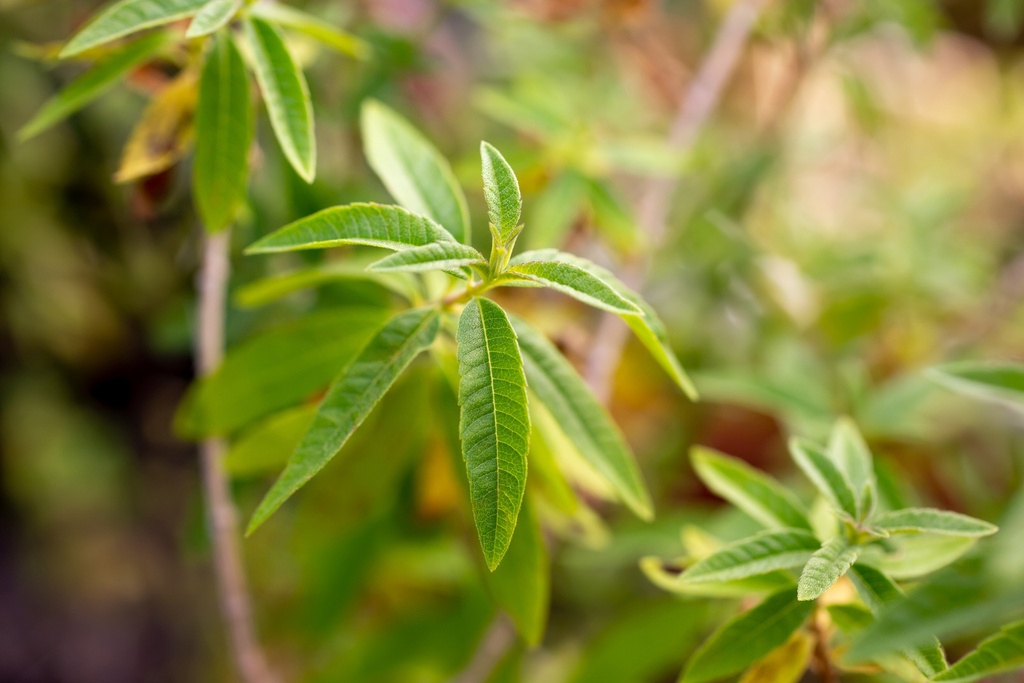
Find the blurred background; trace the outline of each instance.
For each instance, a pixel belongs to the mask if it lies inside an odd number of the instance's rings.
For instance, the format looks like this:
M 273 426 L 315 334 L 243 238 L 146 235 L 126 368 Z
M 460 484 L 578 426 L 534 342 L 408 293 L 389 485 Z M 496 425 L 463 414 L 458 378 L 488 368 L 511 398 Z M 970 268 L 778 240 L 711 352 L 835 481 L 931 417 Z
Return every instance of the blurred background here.
M 373 55 L 358 62 L 293 38 L 314 94 L 320 157 L 318 180 L 307 187 L 284 162 L 262 114 L 249 204 L 235 234 L 229 344 L 238 349 L 266 334 L 290 330 L 314 347 L 330 342 L 330 327 L 310 338 L 304 316 L 343 307 L 388 305 L 388 290 L 339 268 L 299 287 L 262 278 L 336 261 L 336 253 L 287 258 L 243 257 L 240 249 L 265 233 L 317 209 L 351 201 L 388 200 L 362 158 L 358 106 L 372 96 L 406 114 L 453 161 L 479 227 L 484 219 L 477 147 L 483 137 L 504 151 L 523 184 L 526 247 L 562 246 L 619 269 L 652 252 L 645 290 L 703 395 L 700 404 L 687 401 L 636 344 L 628 343 L 612 377 L 610 407 L 635 450 L 656 500 L 657 520 L 647 525 L 585 490 L 573 511 L 540 511 L 551 534 L 552 602 L 545 642 L 526 654 L 513 645 L 495 661 L 529 681 L 671 681 L 704 635 L 734 611 L 734 603 L 676 600 L 649 584 L 636 565 L 642 555 L 681 555 L 679 529 L 700 523 L 728 540 L 750 528 L 695 481 L 686 453 L 697 442 L 743 458 L 809 493 L 784 454 L 787 435 L 821 437 L 838 415 L 852 414 L 877 452 L 880 477 L 893 495 L 998 521 L 1021 483 L 1024 435 L 1011 413 L 958 398 L 922 378 L 921 368 L 958 358 L 1024 358 L 1024 0 L 773 0 L 760 17 L 722 100 L 693 147 L 680 155 L 665 145 L 666 130 L 732 0 L 311 1 L 294 3 L 368 41 Z M 0 682 L 231 681 L 211 575 L 194 444 L 175 435 L 175 414 L 192 380 L 191 342 L 199 230 L 189 196 L 188 158 L 140 182 L 114 183 L 124 144 L 147 101 L 174 73 L 173 65 L 150 64 L 68 121 L 22 145 L 14 133 L 82 65 L 54 63 L 54 45 L 70 36 L 101 4 L 92 0 L 0 0 Z M 386 401 L 340 458 L 245 544 L 262 641 L 287 681 L 446 681 L 467 665 L 494 620 L 450 461 L 453 397 L 437 395 L 425 364 Z M 239 430 L 229 463 L 242 516 L 252 511 L 289 452 L 266 438 L 266 420 L 301 422 L 316 394 L 297 413 L 260 417 Z M 581 368 L 591 352 L 599 317 L 565 299 L 524 290 L 502 301 L 536 321 Z M 647 184 L 668 177 L 678 182 L 665 241 L 655 246 L 637 226 L 635 203 Z

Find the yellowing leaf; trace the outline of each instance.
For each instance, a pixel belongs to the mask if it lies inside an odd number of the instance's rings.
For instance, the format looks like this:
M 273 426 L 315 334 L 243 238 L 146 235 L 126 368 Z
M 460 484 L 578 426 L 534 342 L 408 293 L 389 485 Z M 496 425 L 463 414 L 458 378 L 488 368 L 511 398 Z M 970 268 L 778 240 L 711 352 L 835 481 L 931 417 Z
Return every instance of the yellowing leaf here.
M 124 183 L 159 173 L 171 167 L 184 156 L 191 144 L 194 132 L 194 119 L 197 96 L 197 82 L 193 72 L 184 72 L 154 97 L 133 130 L 125 147 L 119 168 L 114 177 L 116 182 Z
M 797 683 L 802 677 L 808 666 L 813 648 L 813 638 L 804 631 L 798 631 L 783 645 L 752 666 L 740 679 L 740 683 Z

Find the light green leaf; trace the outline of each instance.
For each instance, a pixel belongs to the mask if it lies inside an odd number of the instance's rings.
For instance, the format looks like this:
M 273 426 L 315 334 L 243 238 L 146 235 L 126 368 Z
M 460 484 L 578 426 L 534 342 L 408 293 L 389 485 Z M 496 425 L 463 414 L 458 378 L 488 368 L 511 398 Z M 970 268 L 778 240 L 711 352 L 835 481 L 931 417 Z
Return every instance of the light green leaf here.
M 525 372 L 530 387 L 586 462 L 611 485 L 616 494 L 642 519 L 650 519 L 653 515 L 651 500 L 634 457 L 622 434 L 572 366 L 548 340 L 520 319 L 513 317 L 512 322 L 517 334 Z
M 492 572 L 485 572 L 485 581 L 497 605 L 509 615 L 526 644 L 532 647 L 541 642 L 547 618 L 550 594 L 550 580 L 547 551 L 539 522 L 528 501 L 524 501 L 512 540 L 499 567 Z
M 233 296 L 234 304 L 242 308 L 255 308 L 263 306 L 302 290 L 347 281 L 363 281 L 375 283 L 408 301 L 413 301 L 420 295 L 412 276 L 374 273 L 364 270 L 374 258 L 351 256 L 344 260 L 327 262 L 327 263 L 267 277 L 248 283 L 236 289 Z
M 340 375 L 322 401 L 312 424 L 293 454 L 283 472 L 253 514 L 247 530 L 249 535 L 293 494 L 306 483 L 333 458 L 403 371 L 421 351 L 430 346 L 440 327 L 437 311 L 418 309 L 399 314 L 388 322 Z
M 154 33 L 132 42 L 121 50 L 107 57 L 97 65 L 74 80 L 48 101 L 43 106 L 17 133 L 19 140 L 26 141 L 71 115 L 106 92 L 126 74 L 156 53 L 167 42 L 167 36 L 163 33 Z
M 885 604 L 899 600 L 904 596 L 903 592 L 893 580 L 881 571 L 869 565 L 857 563 L 851 567 L 849 575 L 858 592 L 872 613 L 877 613 Z M 918 668 L 923 674 L 930 677 L 944 670 L 947 666 L 944 652 L 937 638 L 933 636 L 928 643 L 920 646 L 907 648 L 902 651 Z
M 252 254 L 328 248 L 346 245 L 366 245 L 399 251 L 442 241 L 454 241 L 453 236 L 430 219 L 410 212 L 400 207 L 367 203 L 356 203 L 323 210 L 292 223 L 263 238 L 245 250 L 245 254 Z
M 640 309 L 641 315 L 630 314 L 622 316 L 624 320 L 648 351 L 686 395 L 692 400 L 697 400 L 697 392 L 672 350 L 664 325 L 653 309 L 634 292 L 609 271 L 587 260 L 553 249 L 526 252 L 510 260 L 510 265 L 515 266 L 524 263 L 543 261 L 557 261 L 570 264 L 587 271 L 608 285 L 621 297 Z
M 228 434 L 255 419 L 298 403 L 326 385 L 355 355 L 382 323 L 387 313 L 383 309 L 347 307 L 343 310 L 331 309 L 308 314 L 296 321 L 271 330 L 230 349 L 217 371 L 194 386 L 179 413 L 176 426 L 190 437 Z
M 698 476 L 710 490 L 734 505 L 767 527 L 800 529 L 810 531 L 811 527 L 804 508 L 791 492 L 769 476 L 751 467 L 741 460 L 699 446 L 691 449 L 691 461 Z
M 231 475 L 236 477 L 262 474 L 279 470 L 297 446 L 311 424 L 316 414 L 316 405 L 304 405 L 277 413 L 244 432 L 238 439 L 233 441 L 224 460 L 225 469 Z
M 408 122 L 391 109 L 377 101 L 369 100 L 362 106 L 361 123 L 365 151 L 369 164 L 398 203 L 411 211 L 427 216 L 444 227 L 459 241 L 466 244 L 471 244 L 469 214 L 465 197 L 448 163 L 431 143 Z
M 196 38 L 213 33 L 226 25 L 236 15 L 243 4 L 243 0 L 208 0 L 194 17 L 186 32 L 186 38 Z
M 683 580 L 690 583 L 730 581 L 763 574 L 777 570 L 804 566 L 821 544 L 811 532 L 796 530 L 770 530 L 730 544 L 693 565 L 682 576 Z
M 196 116 L 196 148 L 193 175 L 193 192 L 206 230 L 215 231 L 228 227 L 246 194 L 248 171 L 248 155 L 254 131 L 254 118 L 248 78 L 242 58 L 231 36 L 223 33 L 212 40 L 213 46 L 206 59 L 200 82 L 198 106 Z
M 304 75 L 293 59 L 281 35 L 274 26 L 259 18 L 252 18 L 245 22 L 245 31 L 252 54 L 254 71 L 266 105 L 274 133 L 286 157 L 299 176 L 311 183 L 315 177 L 316 165 L 316 150 L 313 109 L 309 91 Z
M 122 0 L 109 6 L 101 12 L 70 40 L 60 53 L 60 58 L 66 58 L 137 31 L 173 22 L 195 14 L 208 0 Z
M 401 251 L 387 256 L 369 265 L 367 269 L 371 271 L 382 272 L 422 272 L 434 270 L 450 270 L 468 266 L 483 265 L 487 263 L 482 254 L 472 247 L 451 241 L 432 243 Z
M 828 456 L 846 475 L 857 497 L 858 507 L 858 519 L 864 519 L 867 511 L 865 497 L 866 489 L 872 489 L 867 495 L 873 498 L 874 488 L 876 486 L 871 454 L 862 436 L 854 423 L 848 418 L 841 418 L 833 428 L 828 446 Z
M 498 566 L 511 541 L 525 488 L 530 428 L 523 363 L 514 331 L 504 311 L 496 304 L 486 299 L 472 299 L 461 313 L 457 335 L 459 374 L 460 431 L 463 455 L 466 464 L 474 518 L 486 562 L 492 571 Z
M 1018 363 L 975 361 L 965 361 L 931 368 L 925 371 L 928 377 L 951 390 L 976 398 L 1012 405 L 1019 408 L 1024 404 L 1024 365 Z
M 728 676 L 742 671 L 788 641 L 793 634 L 801 627 L 813 611 L 814 603 L 798 601 L 792 589 L 786 589 L 768 597 L 754 608 L 728 621 L 700 647 L 690 660 L 681 678 L 681 683 L 704 683 Z
M 928 508 L 908 508 L 884 513 L 872 520 L 872 524 L 891 533 L 924 533 L 968 537 L 981 537 L 990 535 L 998 531 L 998 527 L 982 520 L 958 513 Z
M 556 261 L 538 261 L 532 262 L 520 263 L 510 268 L 508 272 L 531 280 L 566 294 L 597 308 L 623 315 L 641 315 L 641 309 L 623 297 L 604 281 L 586 270 L 573 264 Z
M 357 37 L 330 24 L 312 15 L 280 2 L 258 2 L 249 9 L 251 14 L 284 28 L 295 30 L 316 40 L 342 54 L 362 59 L 368 58 L 371 49 L 366 43 Z
M 654 585 L 673 594 L 688 597 L 744 598 L 753 595 L 774 593 L 785 588 L 791 590 L 795 588 L 794 577 L 787 571 L 781 570 L 731 581 L 716 583 L 686 582 L 679 570 L 685 563 L 683 558 L 667 565 L 661 558 L 650 556 L 640 558 L 639 563 L 641 571 Z
M 790 440 L 789 449 L 794 461 L 819 490 L 822 495 L 839 511 L 856 520 L 858 513 L 857 500 L 846 474 L 830 459 L 828 455 L 816 446 L 806 441 L 794 438 Z
M 802 601 L 813 601 L 822 595 L 841 577 L 847 572 L 859 555 L 861 550 L 859 546 L 851 546 L 844 537 L 835 537 L 825 542 L 818 551 L 814 553 L 802 571 L 798 584 L 798 599 Z
M 924 534 L 895 535 L 887 539 L 887 549 L 872 545 L 865 548 L 863 559 L 868 563 L 884 571 L 889 575 L 897 579 L 911 579 L 923 576 L 946 566 L 957 560 L 976 543 L 977 538 L 959 536 Z
M 1003 672 L 1014 670 L 1024 667 L 1024 620 L 1002 628 L 1000 633 L 985 640 L 974 650 L 945 671 L 936 676 L 931 680 L 949 683 L 965 683 Z
M 480 149 L 484 190 L 492 235 L 495 244 L 508 248 L 517 236 L 522 206 L 522 199 L 518 181 L 512 168 L 496 148 L 486 142 L 481 142 Z

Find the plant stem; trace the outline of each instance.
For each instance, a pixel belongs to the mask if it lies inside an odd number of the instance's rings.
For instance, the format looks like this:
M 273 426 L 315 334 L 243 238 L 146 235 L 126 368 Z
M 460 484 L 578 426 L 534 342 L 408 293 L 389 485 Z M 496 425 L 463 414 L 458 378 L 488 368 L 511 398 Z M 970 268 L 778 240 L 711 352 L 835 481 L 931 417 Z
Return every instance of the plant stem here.
M 232 652 L 239 675 L 245 683 L 276 683 L 275 678 L 256 639 L 252 617 L 252 610 L 244 568 L 236 512 L 231 497 L 229 479 L 222 464 L 227 444 L 223 438 L 205 438 L 200 444 L 202 486 L 206 505 L 220 608 L 231 643 Z M 199 376 L 209 375 L 221 364 L 224 351 L 224 323 L 229 269 L 230 231 L 223 231 L 205 235 L 201 267 L 198 280 L 198 315 L 196 339 L 196 371 Z
M 724 88 L 734 70 L 752 29 L 768 0 L 736 0 L 719 29 L 711 49 L 700 66 L 676 113 L 667 140 L 669 149 L 682 152 L 692 147 L 721 97 Z M 586 379 L 597 397 L 606 403 L 610 394 L 612 377 L 628 335 L 628 328 L 611 313 L 602 317 L 585 370 Z M 656 250 L 664 237 L 672 197 L 678 184 L 675 177 L 657 178 L 648 183 L 638 205 L 638 225 L 648 236 L 652 252 Z M 630 286 L 640 288 L 650 264 L 649 257 L 633 261 L 622 274 L 622 280 Z
M 811 621 L 814 640 L 814 648 L 813 657 L 816 669 L 822 683 L 839 683 L 838 677 L 831 663 L 828 647 L 828 639 L 827 634 L 822 626 L 820 618 L 820 612 L 822 608 L 818 605 Z

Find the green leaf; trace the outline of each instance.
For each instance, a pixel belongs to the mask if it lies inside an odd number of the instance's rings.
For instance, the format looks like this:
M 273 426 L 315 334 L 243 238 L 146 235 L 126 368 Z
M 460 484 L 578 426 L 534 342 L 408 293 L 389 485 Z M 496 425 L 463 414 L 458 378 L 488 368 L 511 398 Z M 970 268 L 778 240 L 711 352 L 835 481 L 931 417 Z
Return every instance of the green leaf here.
M 926 575 L 944 567 L 957 560 L 976 543 L 977 538 L 959 536 L 924 534 L 895 535 L 887 539 L 885 548 L 874 545 L 865 547 L 863 559 L 897 579 L 912 579 Z
M 254 71 L 268 111 L 273 131 L 289 163 L 305 181 L 311 183 L 315 177 L 316 163 L 316 146 L 312 103 L 305 77 L 293 59 L 281 35 L 275 27 L 261 19 L 253 18 L 245 22 L 245 31 L 252 54 Z
M 186 32 L 186 38 L 196 38 L 213 33 L 228 24 L 238 12 L 242 6 L 244 0 L 208 0 L 194 17 Z
M 512 322 L 517 335 L 526 376 L 530 387 L 586 462 L 611 485 L 616 494 L 642 519 L 650 519 L 654 516 L 651 500 L 632 452 L 618 428 L 572 366 L 550 342 L 521 319 L 513 317 Z
M 283 411 L 270 417 L 244 432 L 238 439 L 233 441 L 224 460 L 224 467 L 229 474 L 236 477 L 254 475 L 277 471 L 285 464 L 290 454 L 297 446 L 316 415 L 316 405 L 304 405 Z
M 900 600 L 904 597 L 903 592 L 893 580 L 881 571 L 869 565 L 857 563 L 852 566 L 849 573 L 851 579 L 858 592 L 872 613 L 877 613 L 885 604 Z M 913 662 L 923 674 L 930 677 L 944 670 L 947 666 L 944 652 L 937 638 L 933 636 L 929 643 L 904 649 L 903 653 Z
M 484 190 L 491 230 L 494 243 L 503 247 L 510 247 L 517 235 L 522 206 L 522 199 L 518 181 L 512 168 L 496 148 L 486 142 L 481 142 L 480 149 Z
M 380 102 L 369 100 L 362 106 L 361 123 L 365 151 L 369 164 L 398 203 L 411 211 L 427 216 L 446 228 L 458 241 L 469 244 L 471 235 L 468 209 L 465 197 L 448 163 L 431 143 L 403 118 Z
M 690 449 L 691 461 L 698 476 L 711 491 L 734 505 L 765 526 L 775 528 L 790 528 L 810 531 L 812 528 L 803 507 L 793 494 L 774 479 L 748 465 L 743 461 L 700 446 Z
M 704 683 L 735 674 L 742 671 L 785 643 L 803 624 L 813 611 L 814 603 L 798 601 L 792 589 L 786 589 L 768 597 L 754 608 L 728 621 L 700 647 L 690 660 L 681 678 L 681 683 Z
M 492 571 L 498 566 L 511 541 L 525 488 L 530 428 L 523 363 L 514 331 L 504 311 L 496 304 L 486 299 L 472 299 L 461 313 L 457 335 L 459 372 L 460 431 L 463 456 L 466 464 L 474 518 L 486 562 Z
M 400 207 L 367 203 L 356 203 L 323 210 L 292 223 L 261 239 L 246 249 L 245 254 L 253 254 L 328 248 L 346 245 L 366 245 L 399 251 L 436 242 L 454 242 L 452 235 L 430 219 L 410 212 Z
M 271 330 L 230 349 L 217 371 L 194 386 L 178 415 L 178 428 L 188 436 L 226 435 L 253 420 L 298 403 L 326 385 L 354 356 L 383 322 L 387 311 L 381 309 L 348 307 L 343 310 L 331 309 L 308 314 L 296 321 Z
M 363 59 L 367 58 L 371 52 L 369 46 L 357 37 L 330 24 L 314 16 L 290 6 L 277 2 L 259 2 L 251 6 L 250 13 L 279 26 L 300 32 L 345 55 Z
M 306 483 L 331 460 L 412 360 L 432 343 L 439 329 L 439 317 L 436 311 L 419 309 L 405 312 L 393 318 L 386 324 L 343 372 L 331 387 L 321 403 L 311 426 L 290 458 L 285 469 L 253 514 L 246 534 L 250 534 L 293 494 Z
M 789 448 L 794 461 L 819 490 L 822 495 L 839 511 L 844 513 L 855 520 L 858 514 L 858 506 L 856 496 L 846 475 L 822 450 L 806 441 L 794 438 L 790 440 Z
M 207 56 L 200 81 L 198 106 L 196 116 L 196 148 L 193 175 L 193 191 L 198 209 L 206 228 L 213 232 L 228 226 L 246 195 L 248 172 L 248 156 L 254 130 L 254 118 L 249 83 L 243 60 L 231 36 L 225 33 L 214 38 L 212 48 Z
M 573 264 L 556 261 L 538 261 L 534 262 L 519 263 L 509 269 L 509 273 L 523 277 L 571 296 L 594 307 L 622 315 L 641 315 L 641 309 L 623 297 L 605 282 L 591 273 Z
M 815 639 L 809 634 L 805 632 L 797 632 L 785 643 L 754 664 L 741 678 L 739 683 L 799 683 L 808 667 L 814 648 Z
M 965 361 L 931 368 L 925 371 L 928 377 L 949 389 L 975 398 L 1009 404 L 1019 408 L 1024 404 L 1024 365 L 1016 363 L 975 361 Z
M 834 537 L 824 543 L 818 551 L 814 553 L 802 571 L 798 584 L 798 600 L 803 601 L 813 601 L 822 595 L 841 577 L 848 571 L 859 555 L 861 550 L 859 546 L 852 546 L 844 537 Z
M 730 544 L 693 565 L 682 576 L 683 580 L 689 583 L 730 581 L 763 574 L 777 570 L 804 566 L 821 544 L 811 532 L 796 530 L 770 530 Z
M 872 520 L 872 525 L 893 533 L 925 533 L 966 537 L 981 537 L 990 535 L 998 531 L 998 527 L 982 520 L 958 513 L 928 508 L 908 508 L 884 513 Z
M 672 350 L 664 325 L 653 309 L 634 292 L 606 269 L 584 259 L 553 249 L 545 249 L 524 253 L 512 259 L 510 265 L 543 261 L 557 261 L 570 264 L 587 271 L 610 287 L 621 297 L 640 309 L 641 315 L 630 314 L 622 316 L 624 320 L 648 351 L 686 395 L 692 400 L 697 400 L 697 392 Z
M 864 519 L 867 512 L 867 495 L 872 497 L 876 486 L 871 454 L 862 436 L 850 418 L 841 418 L 835 425 L 832 431 L 828 447 L 828 456 L 846 475 L 853 491 L 857 494 L 858 510 L 857 519 Z
M 667 564 L 661 558 L 650 556 L 640 558 L 639 565 L 642 573 L 654 584 L 661 589 L 680 596 L 692 597 L 743 598 L 753 595 L 774 593 L 783 589 L 793 590 L 795 586 L 794 578 L 788 571 L 780 570 L 737 580 L 717 583 L 686 582 L 679 570 L 685 563 L 685 558 Z
M 1024 620 L 1002 628 L 1000 633 L 985 640 L 974 650 L 945 671 L 936 676 L 931 680 L 949 683 L 965 683 L 1003 672 L 1014 670 L 1024 667 Z
M 526 644 L 532 647 L 541 642 L 547 618 L 550 594 L 550 581 L 547 552 L 539 522 L 528 501 L 524 501 L 512 540 L 502 562 L 494 571 L 485 573 L 485 581 L 497 605 L 509 615 Z
M 434 270 L 447 270 L 476 265 L 486 265 L 487 260 L 473 247 L 453 241 L 432 243 L 391 254 L 369 265 L 367 270 L 379 272 L 422 272 Z
M 126 74 L 156 53 L 167 42 L 167 36 L 163 33 L 154 33 L 132 42 L 71 82 L 56 95 L 46 102 L 30 121 L 25 124 L 17 133 L 19 139 L 24 142 L 63 120 L 106 92 Z
M 369 272 L 365 269 L 374 259 L 357 256 L 351 256 L 345 260 L 333 261 L 256 280 L 239 287 L 234 291 L 233 300 L 235 305 L 241 308 L 255 308 L 263 306 L 302 290 L 338 283 L 365 281 L 373 283 L 411 302 L 421 295 L 411 275 L 402 276 Z
M 122 0 L 109 6 L 101 12 L 66 44 L 59 56 L 66 58 L 140 30 L 170 23 L 194 15 L 208 0 Z

